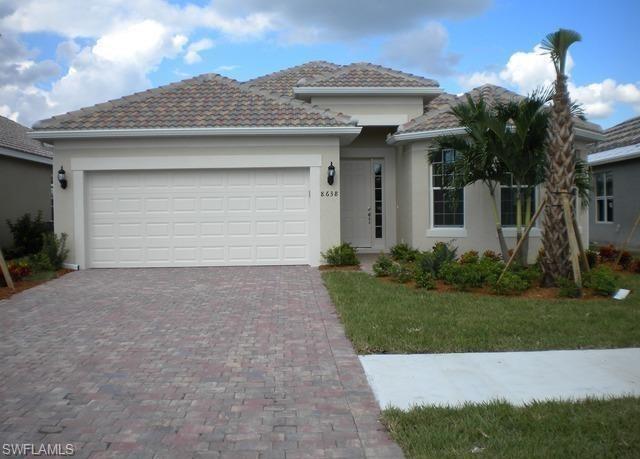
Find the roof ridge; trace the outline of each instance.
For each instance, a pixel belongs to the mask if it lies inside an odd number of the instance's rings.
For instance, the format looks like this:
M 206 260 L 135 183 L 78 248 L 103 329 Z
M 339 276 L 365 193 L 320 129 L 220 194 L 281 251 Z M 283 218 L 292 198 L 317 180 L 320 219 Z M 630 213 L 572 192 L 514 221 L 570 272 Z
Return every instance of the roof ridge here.
M 128 103 L 143 100 L 161 94 L 178 89 L 188 83 L 199 80 L 205 80 L 211 75 L 216 75 L 221 78 L 230 81 L 237 81 L 226 77 L 212 73 L 204 73 L 193 77 L 159 86 L 154 88 L 150 88 L 117 98 L 68 112 L 38 121 L 34 124 L 34 128 L 39 129 L 45 128 L 53 122 L 63 122 L 76 116 L 83 115 L 119 106 Z
M 628 119 L 621 122 L 615 125 L 610 127 L 605 130 L 605 134 L 616 129 L 620 129 L 624 128 L 633 123 L 640 121 L 640 115 Z
M 376 70 L 391 76 L 404 78 L 405 80 L 412 81 L 418 80 L 436 87 L 439 87 L 439 83 L 435 80 L 424 77 L 399 70 L 368 62 L 355 62 L 350 64 L 344 65 L 335 73 L 321 76 L 305 82 L 305 84 L 312 83 L 317 83 L 340 75 L 346 73 L 354 68 L 366 68 Z M 300 86 L 297 83 L 296 86 Z
M 240 84 L 251 86 L 258 81 L 276 77 L 284 74 L 293 70 L 312 64 L 318 64 L 330 66 L 334 66 L 335 68 L 339 68 L 344 67 L 339 64 L 336 64 L 332 62 L 323 60 L 313 60 L 307 62 L 289 67 L 259 76 L 243 82 Z

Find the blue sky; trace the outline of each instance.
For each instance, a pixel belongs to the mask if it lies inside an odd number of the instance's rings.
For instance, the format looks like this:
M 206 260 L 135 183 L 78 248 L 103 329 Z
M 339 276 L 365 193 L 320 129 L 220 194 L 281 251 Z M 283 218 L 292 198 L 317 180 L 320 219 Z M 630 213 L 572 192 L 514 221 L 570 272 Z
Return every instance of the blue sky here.
M 435 78 L 447 92 L 459 93 L 489 81 L 525 93 L 553 78 L 548 58 L 534 49 L 545 34 L 563 26 L 581 32 L 584 40 L 571 48 L 570 87 L 573 97 L 582 102 L 590 119 L 606 127 L 640 114 L 640 70 L 637 40 L 632 22 L 640 16 L 640 1 L 612 1 L 605 4 L 595 1 L 419 0 L 370 1 L 264 0 L 171 1 L 163 0 L 3 0 L 0 10 L 0 113 L 28 125 L 42 118 L 206 72 L 215 72 L 243 80 L 318 58 L 338 63 L 368 61 Z

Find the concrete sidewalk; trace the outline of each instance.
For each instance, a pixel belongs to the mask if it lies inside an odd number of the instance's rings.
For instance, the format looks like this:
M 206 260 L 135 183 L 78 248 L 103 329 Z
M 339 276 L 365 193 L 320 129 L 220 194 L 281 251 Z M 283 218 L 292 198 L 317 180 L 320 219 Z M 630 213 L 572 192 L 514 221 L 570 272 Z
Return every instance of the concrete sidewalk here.
M 380 407 L 394 406 L 405 410 L 420 404 L 447 406 L 459 405 L 467 402 L 478 403 L 502 399 L 519 406 L 534 400 L 580 399 L 588 397 L 604 397 L 630 395 L 640 396 L 640 347 L 626 349 L 520 352 L 396 355 L 377 355 L 359 356 Z

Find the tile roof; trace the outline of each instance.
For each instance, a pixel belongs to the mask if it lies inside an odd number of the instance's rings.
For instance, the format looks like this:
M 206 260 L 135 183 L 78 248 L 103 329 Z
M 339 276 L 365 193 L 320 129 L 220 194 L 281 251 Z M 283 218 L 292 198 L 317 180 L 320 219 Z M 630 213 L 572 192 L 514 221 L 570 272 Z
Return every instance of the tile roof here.
M 599 152 L 625 146 L 640 144 L 640 116 L 638 117 L 632 118 L 605 130 L 604 133 L 606 140 L 600 142 L 595 145 L 594 152 Z
M 0 147 L 11 149 L 36 155 L 48 158 L 53 158 L 53 152 L 51 148 L 46 146 L 39 141 L 29 138 L 26 133 L 32 130 L 5 117 L 0 116 Z
M 313 78 L 308 78 L 297 82 L 296 86 L 301 87 L 320 87 L 324 88 L 331 87 L 437 87 L 440 85 L 434 80 L 369 63 L 354 63 L 342 67 L 337 71 L 332 72 Z
M 234 80 L 214 74 L 205 74 L 200 76 L 149 90 L 38 122 L 34 128 L 44 130 L 119 129 L 247 127 L 335 127 L 352 125 L 350 117 L 339 114 L 293 99 L 242 85 Z
M 293 97 L 293 89 L 300 80 L 307 79 L 312 79 L 334 73 L 342 66 L 326 61 L 312 61 L 304 64 L 289 68 L 269 74 L 244 82 L 242 85 L 257 88 L 283 95 Z
M 459 127 L 458 119 L 451 113 L 452 107 L 465 101 L 468 94 L 476 101 L 481 97 L 490 106 L 500 103 L 505 103 L 520 100 L 525 97 L 500 86 L 485 84 L 459 96 L 443 93 L 428 104 L 424 114 L 409 121 L 398 128 L 398 133 L 403 133 L 427 131 L 442 129 L 446 129 Z M 601 132 L 600 126 L 574 117 L 574 125 L 580 128 L 596 132 Z

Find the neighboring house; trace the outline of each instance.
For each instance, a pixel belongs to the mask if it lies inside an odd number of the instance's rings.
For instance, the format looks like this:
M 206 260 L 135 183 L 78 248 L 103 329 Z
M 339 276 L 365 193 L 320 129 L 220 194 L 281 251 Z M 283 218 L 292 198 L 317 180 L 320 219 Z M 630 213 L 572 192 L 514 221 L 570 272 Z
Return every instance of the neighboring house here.
M 594 194 L 591 202 L 590 235 L 591 242 L 599 245 L 608 244 L 621 245 L 627 238 L 634 223 L 640 214 L 640 117 L 636 117 L 605 130 L 606 140 L 597 144 L 592 154 L 587 157 L 594 176 Z M 640 250 L 640 226 L 635 232 L 629 244 L 630 249 Z
M 52 199 L 51 188 L 53 153 L 52 148 L 45 146 L 39 141 L 29 138 L 26 133 L 31 130 L 5 117 L 0 116 L 0 169 L 2 176 L 0 183 L 0 247 L 11 247 L 13 240 L 6 219 L 13 220 L 29 212 L 34 218 L 40 210 L 45 221 L 52 221 Z
M 33 136 L 55 144 L 55 169 L 64 168 L 70 185 L 65 189 L 54 185 L 56 231 L 69 233 L 71 247 L 70 261 L 86 267 L 241 265 L 264 264 L 321 264 L 320 252 L 345 240 L 363 251 L 380 252 L 402 241 L 425 250 L 437 241 L 454 239 L 461 250 L 499 248 L 486 191 L 478 185 L 460 192 L 460 205 L 456 207 L 434 185 L 427 153 L 433 139 L 442 134 L 464 134 L 447 111 L 460 98 L 444 93 L 436 81 L 367 63 L 341 66 L 326 62 L 312 62 L 241 83 L 211 73 L 39 122 Z M 576 128 L 576 141 L 581 153 L 585 144 L 603 138 L 598 126 L 583 122 Z M 484 86 L 471 92 L 491 98 L 519 97 L 496 86 Z M 506 199 L 503 208 L 505 219 L 510 218 L 512 204 Z M 586 238 L 587 229 L 586 215 L 581 220 Z M 336 177 L 332 184 L 328 177 L 333 169 Z M 539 234 L 533 233 L 534 244 L 539 244 Z M 447 152 L 442 161 L 452 159 Z

